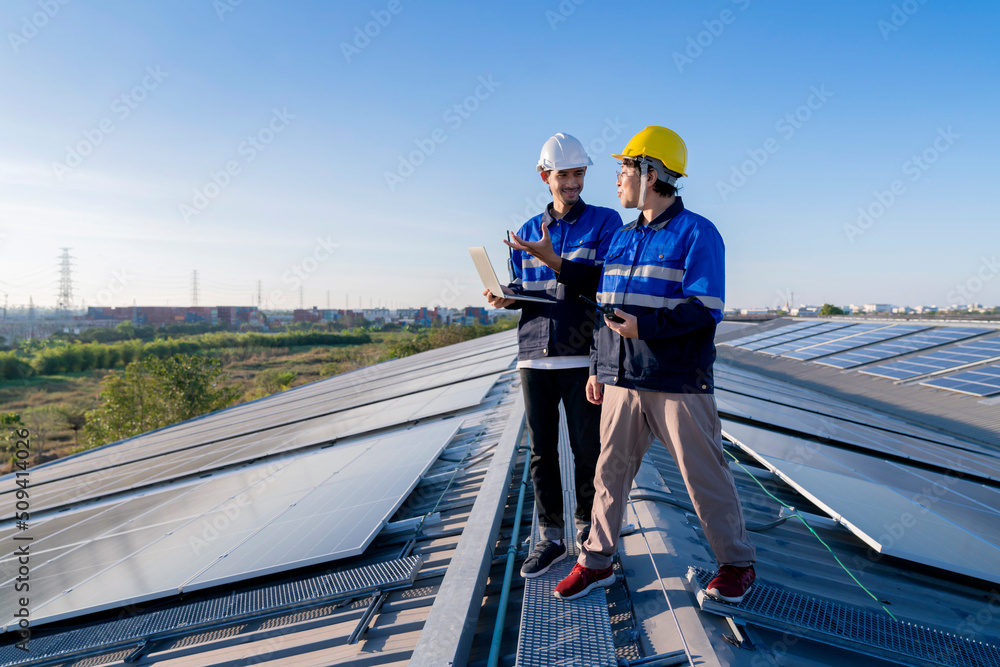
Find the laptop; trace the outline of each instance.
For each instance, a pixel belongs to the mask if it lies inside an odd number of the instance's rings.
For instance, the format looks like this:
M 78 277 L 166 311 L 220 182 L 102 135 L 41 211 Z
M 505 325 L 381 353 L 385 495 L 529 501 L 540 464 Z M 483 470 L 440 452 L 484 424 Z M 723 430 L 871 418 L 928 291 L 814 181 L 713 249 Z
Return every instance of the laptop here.
M 552 298 L 514 294 L 505 294 L 484 247 L 469 247 L 469 251 L 481 278 L 483 285 L 494 295 L 521 301 L 526 301 L 544 303 L 557 303 Z

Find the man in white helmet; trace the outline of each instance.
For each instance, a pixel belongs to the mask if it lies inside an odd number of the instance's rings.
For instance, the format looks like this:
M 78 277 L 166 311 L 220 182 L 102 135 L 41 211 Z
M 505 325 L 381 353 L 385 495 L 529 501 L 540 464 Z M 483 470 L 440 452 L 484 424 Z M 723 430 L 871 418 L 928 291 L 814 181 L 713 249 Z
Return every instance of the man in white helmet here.
M 565 410 L 575 466 L 576 506 L 575 518 L 577 542 L 584 540 L 589 530 L 594 493 L 594 472 L 600 452 L 600 408 L 587 402 L 585 389 L 589 373 L 589 357 L 596 312 L 579 298 L 580 293 L 592 299 L 596 296 L 597 279 L 612 233 L 623 225 L 619 214 L 610 209 L 588 205 L 580 198 L 588 165 L 593 164 L 581 143 L 569 134 L 557 133 L 543 145 L 537 169 L 554 198 L 545 211 L 525 222 L 515 237 L 516 241 L 535 242 L 543 240 L 553 248 L 555 270 L 518 248 L 511 255 L 513 279 L 507 289 L 531 295 L 546 296 L 556 300 L 552 304 L 517 301 L 483 291 L 492 306 L 522 309 L 518 327 L 519 352 L 518 360 L 531 448 L 530 467 L 541 538 L 522 566 L 521 575 L 531 579 L 547 572 L 552 564 L 566 558 L 562 489 L 557 448 L 560 400 Z

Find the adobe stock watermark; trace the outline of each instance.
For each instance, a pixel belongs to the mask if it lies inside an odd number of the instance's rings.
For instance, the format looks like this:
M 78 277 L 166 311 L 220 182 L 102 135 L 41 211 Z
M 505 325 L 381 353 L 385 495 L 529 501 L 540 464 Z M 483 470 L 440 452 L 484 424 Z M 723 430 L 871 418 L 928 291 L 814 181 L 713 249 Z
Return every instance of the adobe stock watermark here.
M 429 307 L 433 309 L 448 309 L 462 297 L 471 295 L 470 289 L 474 286 L 463 282 L 457 278 L 446 279 L 440 293 L 439 298 L 431 301 Z
M 858 216 L 855 223 L 845 223 L 842 228 L 849 243 L 854 244 L 857 238 L 868 232 L 874 225 L 907 191 L 907 185 L 900 179 L 896 179 L 891 182 L 886 190 L 874 190 L 873 199 L 867 206 L 858 207 Z M 953 131 L 950 125 L 947 129 L 938 128 L 937 135 L 930 145 L 919 153 L 913 155 L 901 165 L 902 175 L 909 176 L 910 181 L 915 182 L 939 160 L 942 154 L 946 153 L 961 136 Z
M 928 0 L 905 0 L 899 4 L 893 4 L 891 8 L 892 10 L 888 19 L 879 19 L 876 24 L 883 37 L 884 41 L 888 41 L 891 34 L 900 30 L 909 20 Z
M 427 137 L 414 140 L 415 149 L 406 154 L 400 154 L 398 165 L 395 171 L 384 171 L 384 177 L 388 188 L 392 192 L 408 178 L 414 174 L 417 168 L 426 162 L 427 158 L 434 154 L 439 146 L 447 141 L 449 137 L 448 131 L 443 127 L 438 127 L 429 133 Z M 478 77 L 478 84 L 471 95 L 452 105 L 443 112 L 442 119 L 450 130 L 455 131 L 476 111 L 480 108 L 481 103 L 489 98 L 502 84 L 493 80 L 493 74 Z
M 105 307 L 112 306 L 115 296 L 123 292 L 131 282 L 134 276 L 129 274 L 128 270 L 124 267 L 119 270 L 113 270 L 111 279 L 107 282 L 106 287 L 97 292 L 95 301 L 98 306 Z
M 717 18 L 705 20 L 701 23 L 705 29 L 693 35 L 688 36 L 684 52 L 674 51 L 672 55 L 673 61 L 679 72 L 683 73 L 685 67 L 692 64 L 724 33 L 726 26 L 731 25 L 736 21 L 737 15 L 732 9 L 723 9 Z M 751 4 L 751 0 L 730 0 L 744 12 Z
M 717 190 L 723 202 L 745 185 L 768 161 L 770 157 L 779 151 L 781 144 L 778 138 L 772 136 L 766 139 L 759 148 L 747 149 L 748 158 L 737 165 L 732 165 L 730 175 L 727 181 L 719 180 L 716 184 Z M 777 120 L 774 127 L 776 131 L 784 141 L 788 141 L 812 118 L 814 113 L 823 107 L 834 94 L 826 88 L 825 83 L 818 86 L 811 86 L 805 102 Z
M 791 288 L 785 288 L 785 290 L 775 289 L 775 297 L 772 301 L 772 305 L 771 310 L 778 311 L 778 310 L 787 311 L 794 307 L 793 301 L 793 296 Z
M 140 83 L 114 99 L 110 105 L 111 115 L 104 117 L 95 127 L 82 131 L 83 139 L 72 145 L 67 145 L 64 161 L 53 161 L 52 170 L 60 183 L 104 142 L 105 138 L 116 130 L 115 119 L 119 122 L 125 121 L 169 75 L 158 66 L 148 66 Z
M 271 462 L 254 470 L 247 480 L 247 488 L 217 508 L 202 516 L 199 524 L 200 534 L 191 534 L 188 539 L 188 546 L 195 555 L 199 554 L 225 533 L 238 522 L 244 507 L 253 504 L 253 499 L 260 496 L 283 474 L 285 466 L 278 462 Z
M 358 55 L 371 44 L 373 39 L 379 36 L 382 32 L 392 21 L 394 17 L 403 11 L 402 3 L 398 0 L 389 0 L 385 8 L 370 11 L 373 20 L 367 22 L 363 26 L 355 26 L 353 39 L 350 43 L 343 41 L 339 45 L 347 63 L 351 62 L 353 57 Z
M 886 550 L 891 549 L 893 545 L 899 543 L 924 515 L 933 510 L 934 505 L 942 499 L 957 482 L 963 478 L 963 474 L 959 473 L 954 477 L 948 477 L 941 481 L 935 481 L 922 488 L 919 493 L 912 494 L 909 498 L 919 510 L 915 513 L 908 511 L 900 513 L 895 521 L 884 521 L 882 527 L 883 531 L 876 540 Z M 858 574 L 862 574 L 875 564 L 882 560 L 885 554 L 869 546 L 864 557 L 857 555 L 852 556 L 855 570 Z M 952 470 L 958 470 L 959 464 L 955 461 Z
M 974 638 L 987 631 L 1000 613 L 1000 589 L 993 587 L 989 592 L 985 594 L 987 601 L 974 615 L 968 614 L 956 627 L 956 633 Z
M 973 299 L 1000 271 L 1000 265 L 995 254 L 989 257 L 982 256 L 980 264 L 976 271 L 963 282 L 958 284 L 947 294 L 948 304 L 973 304 Z
M 556 31 L 560 23 L 564 23 L 586 0 L 562 0 L 559 4 L 556 11 L 550 10 L 546 10 L 545 15 L 551 30 Z
M 22 17 L 20 30 L 16 33 L 8 32 L 8 39 L 15 54 L 18 54 L 21 48 L 38 35 L 40 30 L 44 29 L 49 23 L 60 11 L 62 7 L 68 5 L 71 0 L 40 0 L 37 4 L 40 10 L 30 15 Z
M 601 155 L 606 153 L 612 142 L 622 136 L 628 126 L 620 121 L 620 116 L 613 119 L 607 117 L 599 134 L 584 145 L 586 151 L 589 156 Z M 538 193 L 534 199 L 525 197 L 525 207 L 521 213 L 513 212 L 510 216 L 511 223 L 515 229 L 520 227 L 525 221 L 533 217 L 546 208 L 552 197 L 551 193 L 547 188 Z
M 298 291 L 312 275 L 326 262 L 333 256 L 334 252 L 339 246 L 328 235 L 324 238 L 317 236 L 311 251 L 299 261 L 293 263 L 282 275 L 282 282 L 290 288 L 285 291 L 278 289 L 272 290 L 269 295 L 272 306 L 280 306 L 290 291 Z
M 243 2 L 243 0 L 213 0 L 213 7 L 220 21 L 221 22 L 225 20 L 227 14 L 234 12 Z
M 231 184 L 233 177 L 241 173 L 244 167 L 252 162 L 274 141 L 275 137 L 286 130 L 296 116 L 284 107 L 280 110 L 275 107 L 268 122 L 255 133 L 246 137 L 237 147 L 236 151 L 239 158 L 228 160 L 219 171 L 209 171 L 209 179 L 199 188 L 195 188 L 190 203 L 186 202 L 179 203 L 179 213 L 184 222 L 188 223 L 207 209 L 210 204 Z

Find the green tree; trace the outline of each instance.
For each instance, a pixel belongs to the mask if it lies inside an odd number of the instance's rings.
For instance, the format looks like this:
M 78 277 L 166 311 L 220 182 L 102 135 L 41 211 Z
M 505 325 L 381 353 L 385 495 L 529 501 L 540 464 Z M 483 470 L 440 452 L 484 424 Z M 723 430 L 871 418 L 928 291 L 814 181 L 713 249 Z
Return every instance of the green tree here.
M 819 314 L 820 316 L 841 315 L 845 314 L 844 310 L 831 304 L 824 303 L 820 309 Z
M 30 407 L 24 410 L 23 419 L 30 431 L 36 457 L 41 457 L 48 442 L 53 434 L 61 425 L 61 415 L 58 409 L 52 405 L 42 405 L 37 407 Z
M 230 406 L 241 394 L 239 388 L 222 385 L 227 378 L 217 360 L 203 357 L 177 354 L 164 359 L 148 358 L 130 363 L 123 372 L 112 372 L 102 380 L 101 405 L 87 413 L 87 422 L 83 429 L 83 441 L 87 448 L 119 440 Z
M 78 435 L 80 431 L 86 425 L 86 407 L 78 403 L 67 406 L 62 406 L 59 408 L 62 421 L 72 429 L 74 434 L 74 444 L 79 445 Z

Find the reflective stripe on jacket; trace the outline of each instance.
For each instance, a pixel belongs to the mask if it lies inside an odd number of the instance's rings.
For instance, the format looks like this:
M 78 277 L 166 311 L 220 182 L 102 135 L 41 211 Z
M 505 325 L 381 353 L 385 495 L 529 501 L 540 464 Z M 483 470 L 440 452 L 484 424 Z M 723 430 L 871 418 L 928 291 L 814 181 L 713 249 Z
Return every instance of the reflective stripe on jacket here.
M 624 339 L 605 325 L 602 317 L 597 323 L 594 348 L 591 354 L 591 372 L 600 382 L 630 388 L 668 392 L 714 393 L 713 366 L 716 355 L 714 341 L 716 325 L 723 317 L 725 280 L 723 240 L 717 229 L 709 220 L 684 208 L 680 197 L 649 225 L 643 225 L 637 220 L 622 228 L 613 236 L 606 256 L 597 297 L 598 302 L 618 308 L 637 317 L 638 339 Z
M 557 299 L 555 304 L 516 302 L 512 308 L 520 308 L 522 312 L 518 325 L 519 360 L 559 356 L 586 356 L 590 353 L 596 311 L 576 297 L 579 290 L 594 299 L 594 288 L 579 289 L 560 283 L 555 272 L 527 253 L 514 250 L 511 258 L 514 277 L 509 286 L 518 292 Z M 550 204 L 545 212 L 528 220 L 517 234 L 528 242 L 542 239 L 542 225 L 547 225 L 554 248 L 564 260 L 580 266 L 601 266 L 611 238 L 623 225 L 620 215 L 612 209 L 587 205 L 581 199 L 562 220 L 553 219 Z

